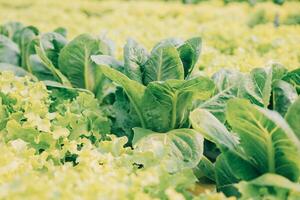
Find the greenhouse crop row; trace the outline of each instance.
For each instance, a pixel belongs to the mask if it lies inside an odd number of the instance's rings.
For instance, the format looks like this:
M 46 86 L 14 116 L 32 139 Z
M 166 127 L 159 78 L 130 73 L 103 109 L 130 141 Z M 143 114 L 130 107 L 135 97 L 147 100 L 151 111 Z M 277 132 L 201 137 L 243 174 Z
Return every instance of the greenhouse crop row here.
M 94 35 L 101 34 L 115 41 L 116 57 L 122 58 L 122 49 L 128 37 L 132 37 L 149 49 L 162 39 L 172 37 L 188 38 L 199 36 L 203 37 L 203 49 L 198 66 L 210 75 L 223 68 L 234 68 L 246 72 L 256 67 L 265 65 L 270 59 L 281 63 L 289 69 L 296 69 L 299 65 L 300 51 L 298 47 L 300 40 L 300 25 L 299 15 L 300 5 L 297 1 L 287 2 L 280 7 L 270 2 L 264 3 L 258 3 L 253 7 L 246 3 L 232 3 L 224 6 L 223 2 L 216 0 L 205 1 L 196 5 L 184 5 L 179 2 L 145 1 L 83 0 L 45 0 L 41 1 L 31 0 L 16 0 L 10 1 L 0 0 L 0 23 L 2 24 L 12 20 L 21 22 L 28 25 L 33 25 L 44 32 L 50 32 L 60 26 L 66 27 L 68 31 L 68 38 L 72 39 L 82 33 L 89 33 Z
M 113 42 L 105 37 L 84 34 L 78 35 L 68 42 L 65 28 L 58 28 L 50 32 L 42 33 L 34 26 L 25 26 L 17 21 L 0 25 L 0 151 L 0 199 L 200 199 L 300 199 L 300 97 L 300 68 L 290 67 L 274 62 L 267 63 L 265 67 L 255 68 L 248 72 L 231 69 L 221 69 L 211 75 L 199 72 L 197 64 L 205 38 L 195 37 L 185 40 L 178 38 L 172 38 L 161 40 L 150 50 L 133 39 L 128 39 L 122 50 L 124 56 L 115 56 Z

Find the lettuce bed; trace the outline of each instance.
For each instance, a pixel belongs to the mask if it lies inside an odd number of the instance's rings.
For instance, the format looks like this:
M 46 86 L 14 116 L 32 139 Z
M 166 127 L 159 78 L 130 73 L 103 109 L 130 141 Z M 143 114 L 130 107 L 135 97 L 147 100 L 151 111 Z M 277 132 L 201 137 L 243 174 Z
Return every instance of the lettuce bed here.
M 271 3 L 259 3 L 253 7 L 246 3 L 234 3 L 224 6 L 223 1 L 208 1 L 195 5 L 184 5 L 179 2 L 123 1 L 88 1 L 74 0 L 60 1 L 56 0 L 50 1 L 15 0 L 10 2 L 0 1 L 1 10 L 0 17 L 0 22 L 17 21 L 36 26 L 43 31 L 50 31 L 60 26 L 66 27 L 71 38 L 82 33 L 103 34 L 112 39 L 116 44 L 117 54 L 120 59 L 122 52 L 122 48 L 127 38 L 132 37 L 149 48 L 163 38 L 174 37 L 186 38 L 197 36 L 205 37 L 202 58 L 198 66 L 211 74 L 222 67 L 239 69 L 245 71 L 261 66 L 271 60 L 278 61 L 290 69 L 295 69 L 299 64 L 299 51 L 298 44 L 300 40 L 299 35 L 300 28 L 297 24 L 297 15 L 299 15 L 300 3 L 296 1 L 286 2 L 281 6 Z M 273 27 L 277 15 L 279 26 Z
M 263 3 L 251 8 L 247 3 L 223 5 L 219 0 L 189 7 L 178 3 L 122 2 L 80 1 L 65 8 L 65 2 L 45 1 L 34 4 L 30 1 L 0 3 L 7 9 L 19 10 L 21 16 L 32 10 L 30 20 L 35 16 L 33 10 L 42 10 L 45 5 L 50 12 L 52 3 L 60 6 L 54 13 L 66 12 L 70 14 L 63 17 L 83 20 L 82 27 L 72 28 L 73 22 L 68 24 L 71 29 L 56 27 L 51 14 L 40 16 L 37 21 L 50 18 L 53 23 L 49 25 L 49 32 L 42 32 L 35 26 L 12 21 L 0 25 L 0 152 L 0 199 L 189 199 L 197 200 L 230 199 L 261 200 L 274 199 L 287 200 L 300 199 L 300 76 L 298 44 L 299 30 L 296 13 L 300 4 L 296 2 L 287 2 L 282 7 L 269 3 Z M 102 20 L 104 28 L 113 27 L 122 33 L 115 35 L 116 43 L 107 37 L 87 33 L 76 35 L 76 30 L 84 30 L 97 20 Z M 187 37 L 195 34 L 204 36 L 184 39 L 174 37 L 156 41 L 159 37 L 171 34 Z M 145 46 L 132 38 L 127 39 L 124 46 L 118 46 L 130 32 L 145 42 Z M 145 5 L 150 6 L 142 12 L 135 10 L 133 15 L 127 15 L 128 11 Z M 137 31 L 140 22 L 144 27 L 147 20 L 155 20 L 150 25 Z M 183 22 L 177 29 L 167 29 L 176 22 Z M 160 8 L 168 14 L 163 14 L 148 8 Z M 107 18 L 118 16 L 119 25 L 115 24 L 115 18 Z M 239 21 L 235 20 L 233 13 L 240 16 Z M 228 64 L 233 68 L 222 68 Z
M 87 127 L 91 122 L 87 115 L 92 116 L 97 110 L 97 101 L 91 96 L 81 92 L 78 97 L 72 100 L 66 100 L 61 103 L 57 104 L 52 99 L 54 92 L 48 91 L 43 83 L 31 81 L 29 77 L 22 78 L 16 77 L 11 73 L 2 71 L 0 76 L 1 104 L 1 139 L 0 172 L 0 199 L 34 199 L 38 198 L 47 199 L 71 199 L 75 198 L 92 199 L 151 199 L 155 198 L 164 199 L 171 199 L 196 198 L 192 193 L 194 189 L 196 179 L 191 168 L 170 174 L 161 159 L 154 154 L 146 147 L 138 151 L 122 147 L 127 141 L 126 137 L 118 138 L 114 136 L 109 136 L 101 141 L 95 139 L 91 140 L 92 136 L 100 139 L 102 131 L 98 129 Z M 223 199 L 223 194 L 203 194 L 197 198 L 202 199 L 210 198 Z M 104 126 L 105 122 L 94 119 L 92 125 Z M 100 118 L 102 113 L 97 113 L 96 117 Z M 53 109 L 54 103 L 57 106 Z

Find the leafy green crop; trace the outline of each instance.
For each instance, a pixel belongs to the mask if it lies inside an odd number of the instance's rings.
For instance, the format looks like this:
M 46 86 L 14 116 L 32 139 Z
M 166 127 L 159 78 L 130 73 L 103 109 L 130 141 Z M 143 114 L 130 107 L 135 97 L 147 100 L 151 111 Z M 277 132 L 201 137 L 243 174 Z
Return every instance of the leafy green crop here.
M 243 73 L 233 70 L 222 69 L 214 74 L 212 78 L 216 86 L 216 91 L 212 98 L 211 98 L 206 101 L 199 101 L 197 104 L 199 108 L 207 109 L 219 119 L 223 123 L 226 121 L 225 112 L 227 101 L 235 97 L 247 99 L 256 105 L 278 111 L 283 117 L 291 104 L 296 101 L 299 93 L 296 92 L 298 86 L 296 82 L 298 79 L 297 75 L 298 69 L 290 72 L 280 64 L 274 63 L 264 68 L 257 68 L 248 73 Z
M 40 80 L 46 81 L 45 83 L 48 85 L 60 87 L 85 89 L 92 92 L 101 100 L 103 93 L 103 85 L 105 81 L 95 64 L 91 61 L 90 56 L 94 54 L 101 54 L 112 55 L 113 51 L 110 42 L 99 37 L 94 37 L 88 34 L 83 34 L 77 37 L 68 43 L 64 29 L 59 29 L 52 32 L 41 34 L 39 32 L 35 27 L 31 26 L 24 27 L 23 25 L 17 22 L 2 25 L 1 37 L 0 56 L 0 61 L 6 69 L 10 69 L 12 71 L 16 71 L 18 66 L 19 66 L 33 75 Z M 4 63 L 11 64 L 6 66 Z
M 223 191 L 227 194 L 236 194 L 232 184 L 239 182 L 241 180 L 249 181 L 266 173 L 276 173 L 296 182 L 299 180 L 300 170 L 300 163 L 298 158 L 300 154 L 300 142 L 297 136 L 296 129 L 293 130 L 283 118 L 278 113 L 252 105 L 248 101 L 240 99 L 233 99 L 228 102 L 226 110 L 226 117 L 231 128 L 230 131 L 210 113 L 206 110 L 198 109 L 192 112 L 190 118 L 193 127 L 206 138 L 216 144 L 220 149 L 222 153 L 217 159 L 215 167 L 216 179 L 217 185 L 219 190 Z
M 223 69 L 213 74 L 211 78 L 200 73 L 197 66 L 201 50 L 202 40 L 198 36 L 185 41 L 175 38 L 165 39 L 156 44 L 150 52 L 134 40 L 130 38 L 124 46 L 123 62 L 114 58 L 112 42 L 102 37 L 81 34 L 68 43 L 65 28 L 58 28 L 51 32 L 41 34 L 34 26 L 24 26 L 20 23 L 13 22 L 0 26 L 0 150 L 4 152 L 0 157 L 0 199 L 35 198 L 38 193 L 40 198 L 51 199 L 55 198 L 70 199 L 81 197 L 87 198 L 142 199 L 226 199 L 222 193 L 203 193 L 198 196 L 196 181 L 215 184 L 218 192 L 222 192 L 228 197 L 243 199 L 299 199 L 300 161 L 300 126 L 299 68 L 291 71 L 277 63 L 272 63 L 262 68 L 254 68 L 249 74 L 235 70 Z M 40 190 L 31 184 L 32 180 L 40 185 L 44 184 L 47 189 Z
M 191 191 L 196 181 L 192 168 L 198 163 L 202 156 L 203 144 L 203 139 L 201 135 L 192 129 L 184 129 L 172 130 L 168 134 L 154 133 L 149 135 L 139 134 L 147 130 L 135 129 L 138 133 L 139 139 L 135 138 L 134 148 L 123 148 L 127 141 L 126 137 L 117 138 L 109 134 L 110 123 L 98 102 L 92 95 L 82 92 L 56 89 L 50 92 L 42 82 L 33 82 L 30 77 L 17 77 L 10 72 L 0 72 L 0 148 L 3 153 L 0 156 L 1 169 L 0 178 L 0 198 L 41 198 L 50 199 L 58 196 L 64 199 L 82 197 L 89 199 L 96 196 L 100 198 L 112 197 L 118 199 L 144 198 L 149 199 L 170 199 L 175 198 L 192 199 L 197 197 Z M 211 195 L 221 199 L 226 198 L 221 194 L 215 194 L 201 194 L 202 198 L 207 198 Z
M 236 186 L 242 194 L 242 195 L 241 199 L 245 199 L 254 198 L 259 200 L 264 199 L 298 199 L 300 194 L 300 185 L 292 182 L 284 177 L 273 174 L 266 174 L 258 178 L 248 182 L 243 181 L 237 184 Z
M 123 122 L 127 124 L 118 124 L 123 131 L 131 138 L 132 136 L 131 129 L 135 127 L 140 127 L 158 132 L 165 132 L 179 128 L 188 128 L 188 114 L 192 108 L 194 100 L 205 100 L 209 98 L 214 90 L 214 83 L 208 78 L 200 76 L 193 78 L 188 78 L 192 72 L 200 54 L 201 38 L 193 38 L 184 42 L 178 39 L 172 39 L 160 41 L 153 49 L 149 55 L 143 47 L 133 40 L 129 40 L 124 48 L 124 66 L 121 66 L 114 58 L 101 55 L 92 56 L 92 60 L 98 65 L 104 75 L 122 87 L 126 95 L 122 100 L 125 103 L 122 105 L 128 108 L 123 114 L 127 114 L 131 122 L 133 121 L 133 127 L 124 127 L 128 125 L 124 120 Z M 118 118 L 123 116 L 116 115 L 116 121 L 120 121 Z M 119 105 L 118 98 L 115 104 Z M 129 100 L 126 104 L 126 96 Z M 120 109 L 118 106 L 114 108 Z

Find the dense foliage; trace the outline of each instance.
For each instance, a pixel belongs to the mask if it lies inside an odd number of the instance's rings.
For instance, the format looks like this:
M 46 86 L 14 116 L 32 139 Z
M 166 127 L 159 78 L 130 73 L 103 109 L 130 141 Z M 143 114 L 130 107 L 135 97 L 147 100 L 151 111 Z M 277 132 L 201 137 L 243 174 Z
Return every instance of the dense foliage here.
M 273 60 L 281 63 L 289 69 L 298 68 L 300 51 L 298 47 L 300 41 L 299 30 L 299 22 L 300 4 L 296 1 L 287 2 L 280 7 L 270 2 L 259 3 L 252 7 L 247 3 L 232 3 L 225 6 L 222 1 L 209 1 L 195 5 L 183 5 L 179 2 L 145 1 L 116 1 L 66 0 L 62 1 L 56 0 L 49 1 L 19 0 L 10 1 L 0 0 L 0 23 L 3 24 L 9 21 L 20 21 L 24 24 L 34 25 L 41 30 L 50 32 L 60 26 L 66 27 L 70 40 L 82 33 L 100 34 L 110 38 L 115 42 L 116 56 L 121 59 L 123 46 L 126 42 L 127 38 L 132 37 L 149 49 L 162 39 L 170 37 L 190 38 L 196 36 L 204 37 L 202 55 L 197 66 L 211 74 L 224 67 L 247 71 Z
M 300 76 L 298 43 L 299 29 L 296 15 L 290 15 L 290 10 L 297 11 L 299 4 L 290 1 L 279 7 L 272 4 L 258 4 L 250 8 L 248 4 L 231 4 L 221 8 L 218 0 L 205 4 L 188 6 L 190 14 L 184 14 L 186 7 L 175 3 L 169 4 L 172 8 L 163 7 L 167 4 L 155 2 L 174 14 L 177 22 L 203 9 L 205 18 L 192 17 L 190 21 L 192 27 L 194 19 L 202 21 L 203 37 L 192 37 L 188 39 L 172 38 L 157 41 L 144 35 L 145 46 L 134 39 L 129 38 L 122 49 L 106 36 L 83 34 L 68 39 L 68 29 L 60 27 L 44 33 L 34 26 L 28 26 L 18 22 L 8 22 L 0 25 L 0 151 L 0 199 L 193 199 L 197 200 L 232 199 L 250 199 L 261 200 L 274 199 L 287 200 L 300 199 Z M 92 20 L 98 8 L 92 6 L 102 3 L 88 1 L 68 9 L 78 14 L 78 8 Z M 252 15 L 222 27 L 223 33 L 214 25 L 230 20 L 237 8 L 247 10 Z M 217 12 L 225 14 L 224 20 L 207 13 L 204 8 L 214 8 Z M 124 5 L 138 6 L 151 3 L 118 3 L 122 11 Z M 36 8 L 42 4 L 29 4 L 27 9 Z M 235 64 L 233 69 L 221 68 L 228 64 Z M 9 2 L 0 6 L 9 7 L 15 3 Z M 108 2 L 106 6 L 114 6 L 116 1 Z M 106 12 L 117 14 L 114 10 Z

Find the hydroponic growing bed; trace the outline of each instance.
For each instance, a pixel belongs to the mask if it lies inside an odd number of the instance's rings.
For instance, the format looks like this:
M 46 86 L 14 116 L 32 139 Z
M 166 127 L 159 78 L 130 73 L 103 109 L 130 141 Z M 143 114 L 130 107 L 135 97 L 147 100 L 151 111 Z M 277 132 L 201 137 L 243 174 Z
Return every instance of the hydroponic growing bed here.
M 9 21 L 0 25 L 0 199 L 179 199 L 221 199 L 293 199 L 300 199 L 300 72 L 299 25 L 295 14 L 300 7 L 300 2 L 286 2 L 282 5 L 267 3 L 230 3 L 225 5 L 220 1 L 205 2 L 195 5 L 184 5 L 178 2 L 79 1 L 75 3 L 50 1 L 39 2 L 29 1 L 1 2 L 0 7 L 7 8 L 0 15 L 3 20 L 4 13 L 10 13 Z M 39 19 L 33 11 L 45 7 L 59 14 L 63 21 L 73 17 L 82 20 L 82 26 L 68 29 L 49 12 Z M 93 32 L 78 34 L 89 29 L 97 20 L 104 23 L 108 31 L 123 30 L 128 32 L 115 34 L 116 40 L 111 32 L 100 36 Z M 114 16 L 124 16 L 119 24 L 104 20 Z M 183 29 L 178 25 L 168 32 L 164 32 L 165 28 L 184 21 Z M 155 9 L 152 14 L 151 8 L 161 8 L 168 12 L 163 14 Z M 240 16 L 241 21 L 234 21 L 232 12 Z M 156 22 L 146 26 L 147 16 Z M 131 17 L 127 11 L 139 7 Z M 141 19 L 136 26 L 130 21 Z M 20 19 L 31 24 L 12 21 Z M 76 27 L 72 21 L 66 27 Z M 133 33 L 126 25 L 135 27 Z M 49 20 L 49 26 L 44 23 L 44 18 Z M 128 24 L 122 24 L 122 20 L 128 20 Z M 162 39 L 170 33 L 172 37 Z M 205 9 L 211 9 L 215 14 L 211 13 Z M 133 36 L 125 41 L 125 36 Z

